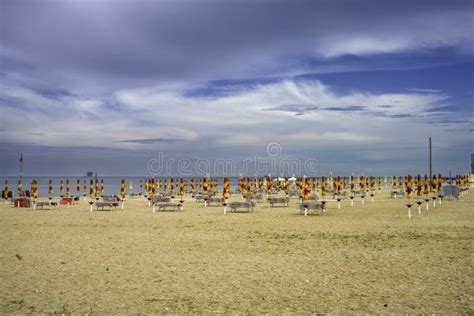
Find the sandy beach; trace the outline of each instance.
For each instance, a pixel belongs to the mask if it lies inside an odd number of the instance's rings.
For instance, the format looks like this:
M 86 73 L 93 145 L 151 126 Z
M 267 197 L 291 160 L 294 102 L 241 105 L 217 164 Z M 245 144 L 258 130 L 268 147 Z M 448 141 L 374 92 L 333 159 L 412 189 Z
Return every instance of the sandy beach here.
M 17 209 L 8 204 L 0 203 L 0 314 L 48 313 L 79 314 L 130 313 L 248 313 L 252 314 L 269 313 L 309 314 L 314 313 L 380 313 L 473 314 L 474 306 L 472 241 L 474 237 L 473 193 L 466 195 L 458 200 L 446 201 L 419 215 L 415 206 L 412 219 L 408 219 L 404 199 L 390 199 L 386 190 L 376 195 L 374 205 L 369 200 L 362 206 L 359 198 L 351 208 L 349 200 L 343 200 L 341 210 L 336 210 L 336 202 L 329 202 L 326 215 L 302 216 L 296 209 L 297 200 L 293 199 L 289 207 L 268 208 L 266 203 L 259 203 L 253 213 L 231 213 L 224 215 L 222 206 L 205 207 L 186 197 L 184 211 L 151 213 L 143 198 L 127 199 L 125 210 L 90 212 L 88 203 L 47 210 Z

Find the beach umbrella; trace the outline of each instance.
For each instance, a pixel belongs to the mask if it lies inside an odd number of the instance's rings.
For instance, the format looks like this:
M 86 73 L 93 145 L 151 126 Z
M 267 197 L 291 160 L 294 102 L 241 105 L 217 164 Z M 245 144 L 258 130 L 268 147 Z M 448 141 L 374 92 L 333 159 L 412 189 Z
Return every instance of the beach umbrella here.
M 89 197 L 92 198 L 94 197 L 94 181 L 91 177 L 89 187 Z
M 423 191 L 423 195 L 424 193 L 426 197 L 429 193 L 429 186 L 428 181 L 428 177 L 425 173 L 423 184 L 424 188 Z
M 64 191 L 63 179 L 61 177 L 60 181 L 60 185 L 59 192 L 61 193 L 65 192 Z
M 94 185 L 95 191 L 95 195 L 101 194 L 100 193 L 99 181 L 96 177 L 95 179 Z
M 22 196 L 22 181 L 20 177 L 18 180 L 17 190 L 17 194 L 18 196 Z
M 326 194 L 326 180 L 325 176 L 322 176 L 321 187 L 321 196 L 323 197 L 323 201 Z
M 104 194 L 105 189 L 105 185 L 104 180 L 105 179 L 101 178 L 101 189 L 100 189 L 102 194 L 103 192 Z
M 80 179 L 77 179 L 76 184 L 76 191 L 77 195 L 80 195 L 81 191 L 81 188 Z
M 133 182 L 131 179 L 129 186 L 129 191 L 132 192 L 133 190 Z
M 443 194 L 442 187 L 443 180 L 440 173 L 439 175 L 438 173 L 438 185 L 437 189 L 439 196 L 438 194 L 439 198 L 439 202 L 441 205 L 442 201 L 442 192 Z
M 184 182 L 183 178 L 180 178 L 179 187 L 179 194 L 181 197 L 181 199 L 184 195 L 185 186 L 185 182 Z
M 123 198 L 121 199 L 125 198 L 125 192 L 126 186 L 126 182 L 124 178 L 122 178 L 121 183 L 120 192 L 120 196 Z
M 206 177 L 204 177 L 203 180 L 203 188 L 202 190 L 204 195 L 205 193 L 205 196 L 208 192 L 208 182 Z
M 68 177 L 66 180 L 66 196 L 69 197 L 70 195 L 70 182 Z
M 316 177 L 312 177 L 312 190 L 315 192 L 317 189 L 317 179 Z
M 53 182 L 51 178 L 49 179 L 48 190 L 48 194 L 51 195 L 53 194 Z
M 431 183 L 432 192 L 435 193 L 437 192 L 437 179 L 436 175 L 433 175 L 433 177 Z
M 4 197 L 7 198 L 9 190 L 8 184 L 8 180 L 6 179 L 5 178 L 4 187 L 4 191 L 3 189 L 4 195 Z
M 303 199 L 307 199 L 309 197 L 310 189 L 310 179 L 308 177 L 304 177 L 304 183 L 303 187 L 302 194 Z
M 194 195 L 195 187 L 194 178 L 191 178 L 190 181 L 190 190 L 192 195 Z
M 170 192 L 173 193 L 174 191 L 174 180 L 171 176 L 170 181 Z
M 38 187 L 37 180 L 35 179 L 33 179 L 31 183 L 31 189 L 30 187 L 31 195 L 33 198 L 37 198 L 38 194 Z
M 412 193 L 412 177 L 410 174 L 404 179 L 406 180 L 405 184 L 405 188 L 406 196 L 408 201 L 407 204 L 408 214 L 408 218 L 411 218 L 411 209 L 412 205 L 410 201 L 411 201 Z
M 273 186 L 272 180 L 270 175 L 268 175 L 266 181 L 266 185 L 267 195 L 271 193 L 272 189 L 272 184 Z
M 421 178 L 420 174 L 418 174 L 415 181 L 416 189 L 416 194 L 417 196 L 421 196 L 422 194 L 422 189 Z
M 287 196 L 288 196 L 289 192 L 289 181 L 288 177 L 285 177 L 284 182 L 284 191 Z

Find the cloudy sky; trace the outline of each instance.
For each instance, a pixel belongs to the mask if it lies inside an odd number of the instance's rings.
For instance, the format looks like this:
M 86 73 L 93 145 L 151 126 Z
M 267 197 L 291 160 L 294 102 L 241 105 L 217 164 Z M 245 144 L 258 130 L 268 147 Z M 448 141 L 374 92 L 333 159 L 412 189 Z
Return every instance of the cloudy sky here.
M 472 1 L 312 1 L 246 0 L 162 1 L 102 0 L 70 1 L 0 0 L 0 175 L 17 175 L 20 152 L 25 156 L 25 173 L 31 175 L 79 175 L 91 170 L 104 175 L 147 175 L 150 159 L 162 155 L 166 161 L 230 158 L 240 163 L 250 157 L 268 157 L 268 144 L 277 144 L 278 152 L 269 156 L 273 159 L 316 159 L 318 174 L 358 172 L 380 174 L 427 173 L 428 138 L 433 137 L 434 170 L 445 173 L 468 172 L 473 149 L 474 53 L 474 6 Z

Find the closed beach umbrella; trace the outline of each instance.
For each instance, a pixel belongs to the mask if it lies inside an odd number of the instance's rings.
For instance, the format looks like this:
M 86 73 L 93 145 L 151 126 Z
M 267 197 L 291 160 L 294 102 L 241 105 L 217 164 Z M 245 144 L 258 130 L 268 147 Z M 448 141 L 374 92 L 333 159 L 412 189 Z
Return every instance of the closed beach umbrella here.
M 365 192 L 365 184 L 364 177 L 363 175 L 359 177 L 359 189 L 361 192 L 361 193 Z
M 184 195 L 185 183 L 183 179 L 184 178 L 180 178 L 179 187 L 179 194 L 182 198 Z
M 337 182 L 336 189 L 337 194 L 340 195 L 342 190 L 342 183 L 341 178 L 342 177 L 338 176 L 336 182 Z
M 6 179 L 5 178 L 4 187 L 4 191 L 3 189 L 4 193 L 4 196 L 7 197 L 9 190 L 8 184 L 8 180 Z
M 125 194 L 126 184 L 125 178 L 124 180 L 122 177 L 121 184 L 120 194 L 122 198 L 125 198 Z
M 76 182 L 76 194 L 79 195 L 80 195 L 81 191 L 81 188 L 80 179 L 77 179 Z
M 53 194 L 53 182 L 51 178 L 49 180 L 48 189 L 48 193 L 49 195 Z
M 202 184 L 203 189 L 202 190 L 204 195 L 205 193 L 205 196 L 208 192 L 208 182 L 206 177 L 204 177 L 203 180 L 203 186 Z
M 270 194 L 272 190 L 272 186 L 273 184 L 270 176 L 267 176 L 266 186 L 267 194 Z
M 33 179 L 31 185 L 31 196 L 35 198 L 37 198 L 38 194 L 38 187 L 37 180 L 35 179 Z
M 170 181 L 170 192 L 173 193 L 174 191 L 174 180 L 171 176 Z
M 229 196 L 230 190 L 230 186 L 229 179 L 226 175 L 223 180 L 223 191 L 222 195 L 224 199 L 227 199 Z
M 91 177 L 89 187 L 89 197 L 92 198 L 94 197 L 94 181 Z
M 429 194 L 429 186 L 428 181 L 428 177 L 425 173 L 423 184 L 424 188 L 423 190 L 423 194 L 425 194 L 425 196 Z
M 422 190 L 421 177 L 419 173 L 416 178 L 415 185 L 416 183 L 416 192 L 417 196 L 421 196 L 422 194 Z
M 321 187 L 321 195 L 323 198 L 324 200 L 324 196 L 326 195 L 326 180 L 325 176 L 322 176 Z
M 285 177 L 284 182 L 284 191 L 287 196 L 289 193 L 289 181 L 288 177 Z
M 442 186 L 443 180 L 440 173 L 439 175 L 438 173 L 438 192 L 442 192 Z
M 60 188 L 59 189 L 60 193 L 63 193 L 64 191 L 63 179 L 61 177 L 60 182 Z
M 406 191 L 406 196 L 409 200 L 412 196 L 412 177 L 413 176 L 409 175 L 405 178 L 407 178 Z
M 195 186 L 194 182 L 194 178 L 191 178 L 190 181 L 190 188 L 191 194 L 194 194 Z
M 139 184 L 140 194 L 142 192 L 143 188 L 143 182 L 141 178 Z
M 352 174 L 350 177 L 350 190 L 352 195 L 354 194 L 355 190 L 355 182 L 354 177 Z
M 22 181 L 20 178 L 18 181 L 17 191 L 17 195 L 20 196 L 22 195 Z
M 69 197 L 70 195 L 70 182 L 68 177 L 66 180 L 66 196 Z
M 436 194 L 437 190 L 437 179 L 436 175 L 433 175 L 431 187 L 432 187 L 432 192 Z
M 105 185 L 104 180 L 105 179 L 101 178 L 101 193 L 104 193 L 105 191 Z

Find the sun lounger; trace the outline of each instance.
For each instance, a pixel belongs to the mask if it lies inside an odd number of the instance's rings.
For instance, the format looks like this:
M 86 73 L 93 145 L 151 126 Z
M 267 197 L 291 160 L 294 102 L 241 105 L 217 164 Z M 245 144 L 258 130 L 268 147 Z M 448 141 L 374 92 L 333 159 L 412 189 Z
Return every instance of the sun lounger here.
M 288 198 L 274 197 L 269 197 L 268 199 L 267 197 L 268 204 L 269 202 L 269 207 L 273 207 L 276 204 L 282 204 L 282 206 L 288 207 L 289 200 Z
M 108 208 L 108 210 L 112 210 L 112 208 L 116 208 L 118 205 L 118 203 L 116 202 L 96 202 L 95 204 L 97 212 L 99 209 L 103 211 L 106 209 L 104 208 Z
M 319 215 L 323 215 L 324 211 L 324 207 L 322 203 L 317 202 L 313 202 L 311 203 L 303 203 L 298 206 L 300 213 L 304 213 L 304 214 L 306 217 L 309 211 L 314 211 L 318 213 Z
M 171 197 L 159 196 L 161 197 L 155 197 L 151 198 L 150 203 L 155 205 L 159 203 L 167 203 L 171 202 Z
M 445 197 L 451 196 L 459 200 L 460 190 L 457 186 L 453 185 L 445 185 L 442 189 L 442 195 Z
M 52 207 L 52 206 L 56 207 L 58 206 L 58 202 L 36 202 L 34 205 L 35 209 L 42 208 L 40 209 L 44 209 L 44 207 Z
M 164 211 L 168 210 L 175 211 L 182 210 L 183 208 L 183 204 L 179 203 L 158 203 L 154 205 L 153 206 L 153 212 L 154 214 L 156 210 L 160 211 Z
M 390 193 L 390 197 L 392 198 L 403 197 L 405 193 L 406 192 L 400 191 L 391 191 Z
M 212 197 L 208 197 L 206 202 L 207 206 L 216 205 L 222 205 L 223 201 L 223 199 L 222 198 Z
M 256 202 L 261 202 L 263 199 L 261 194 L 251 194 L 247 195 L 244 195 L 244 199 L 247 201 Z
M 255 203 L 253 202 L 231 202 L 229 205 L 230 210 L 231 212 L 235 212 L 239 209 L 249 212 L 253 212 L 254 210 Z

